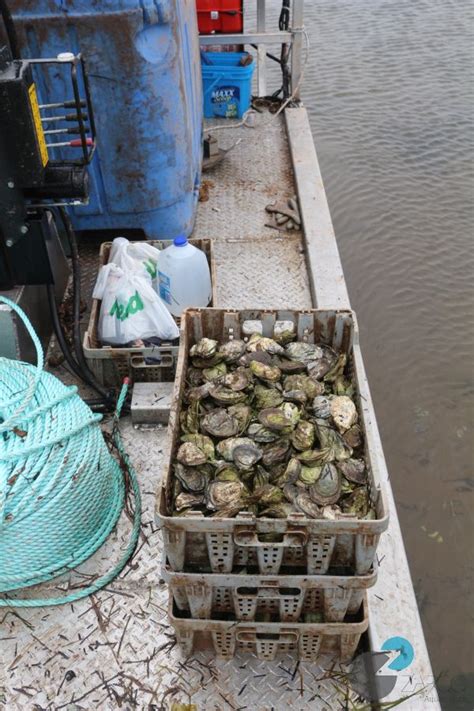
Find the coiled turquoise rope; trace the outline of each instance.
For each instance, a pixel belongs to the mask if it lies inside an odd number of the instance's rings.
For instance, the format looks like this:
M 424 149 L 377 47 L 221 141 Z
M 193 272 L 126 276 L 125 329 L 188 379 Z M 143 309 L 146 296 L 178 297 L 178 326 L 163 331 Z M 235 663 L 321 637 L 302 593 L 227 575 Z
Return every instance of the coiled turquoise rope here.
M 123 508 L 125 491 L 124 476 L 118 463 L 109 452 L 98 425 L 101 415 L 95 415 L 77 394 L 77 388 L 65 386 L 56 378 L 43 370 L 44 358 L 40 342 L 26 315 L 18 306 L 4 296 L 0 300 L 14 310 L 23 321 L 34 343 L 37 354 L 37 367 L 0 357 L 0 592 L 8 593 L 49 580 L 77 566 L 91 556 L 103 543 L 114 527 Z M 128 474 L 135 501 L 134 523 L 128 547 L 115 567 L 90 585 L 63 597 L 40 599 L 0 597 L 0 606 L 29 607 L 61 604 L 74 601 L 95 592 L 109 583 L 122 570 L 136 546 L 140 527 L 141 508 L 140 493 L 135 473 L 123 448 L 118 429 L 118 419 L 128 390 L 125 383 L 118 400 L 113 429 L 113 439 Z

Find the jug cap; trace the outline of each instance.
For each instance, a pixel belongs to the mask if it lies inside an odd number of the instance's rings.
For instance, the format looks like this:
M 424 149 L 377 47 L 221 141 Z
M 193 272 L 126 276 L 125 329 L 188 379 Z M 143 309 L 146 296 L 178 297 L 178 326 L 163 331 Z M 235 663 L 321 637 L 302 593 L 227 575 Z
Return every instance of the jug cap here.
M 176 237 L 173 242 L 175 246 L 180 247 L 181 247 L 185 246 L 188 242 L 187 238 L 184 234 Z

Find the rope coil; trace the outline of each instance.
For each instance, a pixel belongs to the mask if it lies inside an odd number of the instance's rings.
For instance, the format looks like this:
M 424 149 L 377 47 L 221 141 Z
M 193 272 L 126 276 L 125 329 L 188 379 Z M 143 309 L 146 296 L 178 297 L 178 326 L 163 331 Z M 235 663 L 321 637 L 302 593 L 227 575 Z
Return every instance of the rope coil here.
M 43 354 L 39 340 L 24 312 L 7 298 L 0 296 L 0 300 L 20 316 L 33 340 L 38 358 L 37 366 L 0 357 L 0 592 L 6 593 L 47 581 L 76 567 L 87 559 L 101 546 L 117 523 L 124 504 L 125 492 L 124 475 L 120 466 L 107 447 L 98 424 L 102 415 L 95 415 L 77 394 L 77 388 L 64 386 L 57 378 L 43 370 Z M 139 533 L 141 509 L 139 488 L 134 471 L 123 449 L 117 424 L 120 411 L 128 391 L 125 383 L 118 401 L 112 437 L 128 473 L 135 500 L 134 524 L 128 547 L 118 564 L 108 573 L 87 587 L 61 598 L 34 599 L 0 598 L 0 606 L 8 605 L 22 607 L 60 604 L 76 600 L 98 590 L 112 580 L 123 568 L 135 548 Z

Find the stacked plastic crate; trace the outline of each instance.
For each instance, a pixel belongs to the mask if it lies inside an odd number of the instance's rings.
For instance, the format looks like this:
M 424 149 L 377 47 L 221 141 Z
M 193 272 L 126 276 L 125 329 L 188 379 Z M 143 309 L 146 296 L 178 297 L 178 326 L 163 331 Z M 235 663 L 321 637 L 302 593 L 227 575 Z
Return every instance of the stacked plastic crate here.
M 372 422 L 366 404 L 367 382 L 359 375 L 352 349 L 358 334 L 354 317 L 351 311 L 241 311 L 213 309 L 187 311 L 183 317 L 180 350 L 169 428 L 169 439 L 161 490 L 157 501 L 157 516 L 164 537 L 165 555 L 163 575 L 169 586 L 169 616 L 185 655 L 189 655 L 197 644 L 207 640 L 219 657 L 232 658 L 238 650 L 255 653 L 260 659 L 271 660 L 280 652 L 294 652 L 299 659 L 315 661 L 321 654 L 329 654 L 342 661 L 348 661 L 353 655 L 368 624 L 366 592 L 376 581 L 375 560 L 379 537 L 388 525 L 387 507 L 378 474 L 377 455 L 370 448 Z M 263 335 L 271 337 L 281 321 L 293 323 L 297 340 L 326 344 L 347 355 L 349 376 L 355 389 L 360 425 L 364 435 L 369 497 L 376 518 L 369 520 L 342 513 L 333 519 L 310 518 L 304 513 L 293 512 L 286 518 L 265 518 L 243 511 L 233 518 L 208 517 L 199 511 L 188 511 L 185 516 L 172 516 L 175 455 L 180 443 L 180 414 L 183 401 L 190 347 L 204 337 L 224 342 L 232 338 L 245 340 L 249 322 Z

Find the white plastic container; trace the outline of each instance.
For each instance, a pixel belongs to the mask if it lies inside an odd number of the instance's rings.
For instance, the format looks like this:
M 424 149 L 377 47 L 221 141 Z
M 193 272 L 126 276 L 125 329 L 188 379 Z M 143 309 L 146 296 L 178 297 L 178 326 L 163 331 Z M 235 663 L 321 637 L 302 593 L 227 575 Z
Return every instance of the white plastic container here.
M 212 296 L 211 276 L 208 261 L 204 252 L 189 243 L 185 236 L 181 235 L 174 239 L 173 244 L 160 252 L 158 262 L 158 294 L 169 310 L 175 316 L 181 316 L 183 310 L 190 306 L 199 307 L 206 307 L 211 300 Z

